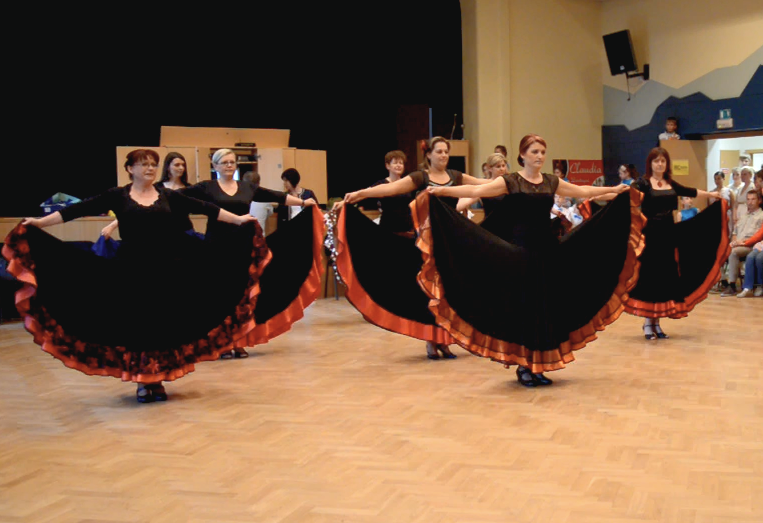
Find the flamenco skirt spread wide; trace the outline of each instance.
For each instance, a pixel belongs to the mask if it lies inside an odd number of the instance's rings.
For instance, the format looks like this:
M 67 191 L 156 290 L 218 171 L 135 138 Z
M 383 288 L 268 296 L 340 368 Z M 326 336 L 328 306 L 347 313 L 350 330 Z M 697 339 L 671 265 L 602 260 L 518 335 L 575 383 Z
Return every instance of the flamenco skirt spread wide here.
M 447 333 L 436 325 L 434 317 L 428 309 L 428 298 L 417 284 L 417 275 L 422 265 L 422 257 L 415 245 L 415 240 L 392 233 L 374 223 L 353 206 L 345 205 L 339 213 L 336 235 L 337 269 L 346 287 L 346 297 L 367 321 L 390 331 L 426 341 L 448 344 L 454 342 Z
M 419 238 L 417 244 L 426 258 L 418 281 L 430 297 L 429 307 L 438 322 L 467 351 L 503 363 L 527 366 L 534 372 L 556 370 L 575 359 L 572 353 L 596 338 L 596 333 L 617 319 L 623 310 L 623 303 L 638 277 L 637 257 L 643 247 L 641 231 L 644 220 L 638 208 L 641 200 L 640 192 L 631 191 L 619 196 L 601 211 L 558 241 L 553 239 L 528 246 L 515 245 L 468 220 L 426 193 L 419 195 L 412 205 Z
M 258 224 L 243 225 L 243 236 L 248 243 L 244 260 L 222 269 L 219 253 L 213 252 L 209 243 L 192 236 L 179 234 L 168 245 L 137 249 L 123 241 L 115 258 L 105 258 L 65 243 L 37 228 L 19 224 L 8 236 L 2 252 L 9 262 L 8 270 L 24 284 L 16 297 L 17 307 L 36 343 L 67 366 L 91 375 L 113 376 L 126 381 L 149 383 L 176 379 L 194 370 L 194 363 L 216 359 L 255 327 L 254 311 L 259 293 L 259 277 L 271 258 Z
M 265 343 L 290 329 L 292 324 L 304 317 L 304 310 L 319 297 L 321 290 L 321 279 L 324 271 L 322 260 L 322 245 L 324 234 L 323 216 L 318 206 L 312 206 L 309 212 L 303 211 L 293 219 L 280 225 L 277 230 L 265 239 L 272 255 L 272 259 L 263 272 L 259 282 L 261 290 L 254 313 L 256 326 L 248 335 L 235 343 L 239 348 Z
M 640 278 L 625 305 L 628 313 L 643 317 L 656 318 L 666 317 L 675 318 L 685 317 L 695 306 L 706 298 L 710 289 L 720 279 L 722 267 L 730 253 L 727 219 L 727 203 L 720 199 L 690 220 L 674 223 L 671 217 L 662 220 L 650 219 L 643 231 L 646 245 L 640 257 Z

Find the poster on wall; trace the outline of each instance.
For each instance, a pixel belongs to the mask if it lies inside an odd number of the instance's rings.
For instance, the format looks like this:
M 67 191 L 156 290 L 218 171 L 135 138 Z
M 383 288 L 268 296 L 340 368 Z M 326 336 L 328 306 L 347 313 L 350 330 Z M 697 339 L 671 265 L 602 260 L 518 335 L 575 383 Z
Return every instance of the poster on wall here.
M 676 176 L 689 176 L 689 159 L 677 159 L 672 161 L 671 166 L 672 174 Z
M 567 159 L 554 159 L 552 162 L 555 175 L 565 178 L 569 182 L 578 185 L 593 185 L 595 180 L 602 178 L 599 184 L 603 185 L 603 160 L 589 160 Z

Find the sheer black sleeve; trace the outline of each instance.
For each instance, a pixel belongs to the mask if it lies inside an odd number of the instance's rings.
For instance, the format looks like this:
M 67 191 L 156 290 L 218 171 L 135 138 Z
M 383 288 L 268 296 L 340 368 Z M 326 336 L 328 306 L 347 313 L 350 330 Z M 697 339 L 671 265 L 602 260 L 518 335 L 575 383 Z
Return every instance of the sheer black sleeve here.
M 640 192 L 645 194 L 649 192 L 650 188 L 650 183 L 647 179 L 642 177 L 635 181 L 631 183 L 631 186 Z
M 205 215 L 213 219 L 217 219 L 221 210 L 217 205 L 194 198 L 178 191 L 167 190 L 165 193 L 170 204 L 173 213 L 187 214 L 198 214 Z
M 697 195 L 697 188 L 686 187 L 677 182 L 673 179 L 670 183 L 676 193 L 678 197 L 690 197 L 695 198 Z
M 112 188 L 101 194 L 84 200 L 75 204 L 68 206 L 60 211 L 63 221 L 66 222 L 85 216 L 96 216 L 106 214 L 111 210 L 122 207 L 122 199 L 125 195 L 126 188 L 121 187 Z
M 428 182 L 426 174 L 422 171 L 415 171 L 408 175 L 414 183 L 416 192 L 425 188 Z

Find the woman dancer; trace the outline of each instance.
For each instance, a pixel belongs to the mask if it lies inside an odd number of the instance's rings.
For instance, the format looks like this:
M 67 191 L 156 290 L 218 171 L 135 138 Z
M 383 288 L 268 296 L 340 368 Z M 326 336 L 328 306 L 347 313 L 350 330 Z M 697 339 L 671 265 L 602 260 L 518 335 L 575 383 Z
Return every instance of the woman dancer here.
M 172 190 L 177 190 L 189 186 L 187 170 L 187 162 L 182 154 L 175 152 L 169 152 L 165 157 L 163 162 L 161 179 L 156 184 Z M 118 226 L 118 220 L 115 220 L 103 228 L 101 234 L 104 240 L 109 240 L 114 231 Z M 183 221 L 182 227 L 191 234 L 194 233 L 193 225 L 189 217 L 181 218 Z
M 700 302 L 704 299 L 712 286 L 719 280 L 722 266 L 730 252 L 727 222 L 727 203 L 718 192 L 709 192 L 683 186 L 672 178 L 670 155 L 664 148 L 652 148 L 647 158 L 645 175 L 631 185 L 643 194 L 642 210 L 647 219 L 644 234 L 646 245 L 639 259 L 641 264 L 639 279 L 625 304 L 625 309 L 628 313 L 645 318 L 643 329 L 646 340 L 651 340 L 668 338 L 661 328 L 659 322 L 664 317 L 683 318 Z M 694 218 L 686 222 L 674 223 L 673 211 L 677 209 L 677 196 L 697 197 L 712 197 L 718 200 Z
M 233 180 L 238 167 L 236 154 L 229 149 L 218 149 L 211 159 L 219 179 L 200 182 L 181 191 L 185 195 L 214 204 L 234 214 L 244 214 L 249 212 L 251 202 L 272 202 L 301 209 L 309 207 L 311 212 L 300 213 L 290 221 L 280 223 L 278 229 L 266 239 L 273 258 L 263 272 L 259 282 L 261 291 L 254 313 L 256 326 L 245 339 L 238 340 L 235 349 L 220 356 L 224 359 L 249 357 L 244 347 L 264 343 L 289 329 L 293 323 L 302 318 L 304 309 L 316 299 L 319 293 L 322 268 L 321 247 L 324 234 L 322 217 L 314 198 L 303 200 L 292 195 L 266 189 L 251 182 Z M 252 244 L 265 244 L 261 226 L 244 229 L 209 220 L 207 226 L 205 238 L 218 258 L 225 261 L 226 266 L 220 277 L 220 287 L 228 291 L 232 299 L 241 287 L 241 279 L 245 277 Z
M 337 269 L 347 288 L 346 297 L 369 321 L 391 331 L 427 341 L 427 357 L 434 360 L 442 358 L 451 359 L 456 357 L 447 347 L 453 341 L 446 332 L 437 326 L 427 307 L 428 299 L 416 283 L 416 275 L 421 267 L 421 255 L 416 248 L 412 237 L 406 238 L 383 230 L 375 225 L 352 206 L 345 204 L 339 214 L 336 239 Z M 444 186 L 489 182 L 448 168 L 450 144 L 444 137 L 434 137 L 428 142 L 426 150 L 426 170 L 414 172 L 394 182 L 375 186 L 346 194 L 344 203 L 355 203 L 368 198 L 387 198 L 419 191 L 431 185 Z M 455 208 L 457 199 L 453 198 L 447 203 Z
M 488 167 L 487 171 L 489 180 L 493 180 L 507 173 L 507 164 L 506 159 L 501 153 L 493 153 L 487 159 L 486 164 Z M 493 212 L 503 198 L 503 196 L 492 198 L 485 198 L 481 200 L 484 211 L 484 216 L 486 217 Z M 464 198 L 459 201 L 457 207 L 457 211 L 464 211 L 481 199 L 475 198 Z
M 219 291 L 220 273 L 194 269 L 214 260 L 199 238 L 185 234 L 180 224 L 190 213 L 207 215 L 209 220 L 241 225 L 255 220 L 247 214 L 237 216 L 216 206 L 155 185 L 158 156 L 154 151 L 138 149 L 128 154 L 125 166 L 132 182 L 42 218 L 27 218 L 10 233 L 2 252 L 9 261 L 9 271 L 25 284 L 17 296 L 18 308 L 35 340 L 46 351 L 68 366 L 90 375 L 111 376 L 138 383 L 137 400 L 142 403 L 168 399 L 161 382 L 174 380 L 194 370 L 194 363 L 218 358 L 221 352 L 230 350 L 235 340 L 247 334 L 254 327 L 253 312 L 257 297 L 259 276 L 268 259 L 267 247 L 250 244 L 246 278 L 233 299 L 223 303 Z M 112 209 L 121 222 L 122 244 L 115 259 L 107 259 L 75 248 L 43 232 L 42 228 L 90 215 L 103 214 Z M 156 280 L 157 267 L 172 267 L 175 277 Z
M 550 217 L 554 195 L 582 198 L 630 191 L 626 185 L 611 188 L 579 187 L 541 171 L 546 157 L 546 143 L 539 135 L 527 135 L 520 142 L 518 160 L 521 170 L 501 177 L 486 185 L 431 188 L 415 201 L 413 217 L 419 233 L 418 245 L 426 259 L 418 280 L 430 298 L 430 308 L 440 324 L 468 351 L 507 365 L 518 364 L 517 377 L 520 384 L 529 387 L 552 384 L 542 372 L 560 369 L 574 359 L 573 352 L 596 338 L 596 332 L 616 320 L 622 310 L 622 303 L 636 279 L 636 258 L 641 246 L 641 216 L 637 209 L 637 193 L 623 194 L 603 210 L 560 240 L 553 234 Z M 429 195 L 451 197 L 491 197 L 506 195 L 501 206 L 479 227 L 453 212 L 438 199 Z M 559 287 L 580 298 L 575 309 L 560 305 L 556 297 Z M 564 274 L 557 269 L 560 258 L 566 261 Z M 481 291 L 484 299 L 474 300 L 475 288 Z

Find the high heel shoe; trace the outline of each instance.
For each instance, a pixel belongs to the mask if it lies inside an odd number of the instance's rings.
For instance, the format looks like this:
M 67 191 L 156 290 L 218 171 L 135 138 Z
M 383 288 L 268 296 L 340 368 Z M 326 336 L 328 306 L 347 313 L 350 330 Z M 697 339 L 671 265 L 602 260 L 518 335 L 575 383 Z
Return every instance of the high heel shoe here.
M 533 379 L 535 380 L 538 385 L 542 385 L 544 386 L 553 384 L 553 380 L 550 379 L 543 375 L 543 373 L 534 373 L 533 375 Z
M 657 339 L 657 335 L 652 331 L 653 327 L 650 325 L 646 326 L 643 326 L 642 329 L 644 331 L 645 339 L 648 340 L 655 340 Z M 646 328 L 649 327 L 650 331 L 651 332 L 647 332 Z
M 662 339 L 669 339 L 669 336 L 665 333 L 664 333 L 659 325 L 656 325 L 652 327 L 657 338 Z
M 516 373 L 518 382 L 522 385 L 526 387 L 536 387 L 537 384 L 532 373 L 528 367 L 518 366 Z
M 427 358 L 433 360 L 438 360 L 441 358 L 440 357 L 437 350 L 437 345 L 431 342 L 427 342 L 426 346 Z

